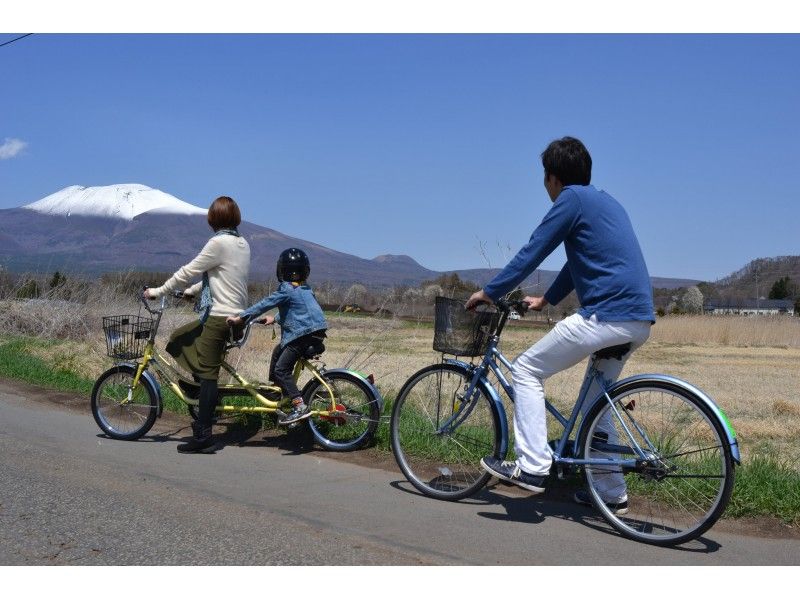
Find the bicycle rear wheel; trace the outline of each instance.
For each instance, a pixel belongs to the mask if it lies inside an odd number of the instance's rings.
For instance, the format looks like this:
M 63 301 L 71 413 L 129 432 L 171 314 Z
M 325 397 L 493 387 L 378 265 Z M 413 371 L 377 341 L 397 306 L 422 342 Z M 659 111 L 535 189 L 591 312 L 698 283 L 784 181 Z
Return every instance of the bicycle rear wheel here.
M 676 545 L 699 537 L 718 520 L 728 503 L 734 482 L 734 468 L 731 450 L 721 423 L 701 398 L 681 386 L 658 380 L 642 380 L 618 388 L 610 398 L 638 446 L 645 451 L 645 459 L 637 457 L 633 442 L 605 400 L 598 401 L 587 416 L 580 443 L 585 459 L 637 459 L 636 466 L 628 468 L 612 465 L 584 466 L 589 492 L 596 507 L 613 527 L 628 538 L 656 545 Z M 609 506 L 627 499 L 627 510 L 617 511 Z
M 133 383 L 136 371 L 129 367 L 117 366 L 106 371 L 98 379 L 91 394 L 91 410 L 97 425 L 111 438 L 122 440 L 136 440 L 148 432 L 155 422 L 158 412 L 158 398 L 154 389 L 142 377 L 134 388 Z
M 393 407 L 390 426 L 391 444 L 396 461 L 406 478 L 421 492 L 430 497 L 446 500 L 457 500 L 470 496 L 482 488 L 492 476 L 481 467 L 480 460 L 486 456 L 500 457 L 501 430 L 499 416 L 492 402 L 482 389 L 476 389 L 467 405 L 463 398 L 471 379 L 464 369 L 450 364 L 437 364 L 420 370 L 409 379 L 401 390 Z M 441 430 L 442 425 L 458 410 L 473 409 L 464 421 L 454 429 Z
M 338 452 L 356 450 L 371 440 L 380 421 L 380 406 L 364 381 L 357 376 L 346 372 L 324 372 L 322 377 L 333 392 L 333 400 L 327 387 L 315 378 L 305 390 L 304 401 L 312 411 L 324 411 L 326 415 L 312 415 L 308 420 L 308 426 L 316 442 L 327 450 Z

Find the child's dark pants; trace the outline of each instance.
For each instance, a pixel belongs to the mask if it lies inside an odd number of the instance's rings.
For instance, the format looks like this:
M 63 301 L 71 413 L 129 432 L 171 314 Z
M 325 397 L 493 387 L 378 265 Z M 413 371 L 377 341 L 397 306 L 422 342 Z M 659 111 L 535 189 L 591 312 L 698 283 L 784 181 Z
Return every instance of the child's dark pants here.
M 323 340 L 326 336 L 324 331 L 318 331 L 298 338 L 283 346 L 277 346 L 272 352 L 269 378 L 282 389 L 284 395 L 294 399 L 301 396 L 293 376 L 293 372 L 295 365 L 300 358 L 321 354 L 325 350 Z

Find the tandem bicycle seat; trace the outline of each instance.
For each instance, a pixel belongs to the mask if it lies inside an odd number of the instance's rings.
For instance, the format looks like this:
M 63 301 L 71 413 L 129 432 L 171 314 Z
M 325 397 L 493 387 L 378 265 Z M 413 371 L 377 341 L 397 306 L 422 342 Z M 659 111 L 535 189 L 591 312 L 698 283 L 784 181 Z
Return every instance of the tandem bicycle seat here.
M 308 346 L 305 351 L 303 355 L 306 359 L 315 359 L 319 358 L 326 349 L 324 344 L 320 339 L 320 341 Z

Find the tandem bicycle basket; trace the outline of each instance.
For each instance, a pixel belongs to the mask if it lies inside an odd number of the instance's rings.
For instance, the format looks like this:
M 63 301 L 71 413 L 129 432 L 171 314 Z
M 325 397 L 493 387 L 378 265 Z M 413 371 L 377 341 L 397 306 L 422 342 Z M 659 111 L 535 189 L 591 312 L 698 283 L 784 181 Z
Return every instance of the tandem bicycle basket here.
M 130 360 L 142 357 L 153 327 L 153 318 L 129 315 L 103 317 L 103 328 L 107 346 L 107 354 L 111 357 L 122 360 Z
M 455 356 L 482 356 L 486 351 L 491 335 L 496 328 L 499 320 L 499 313 L 495 311 L 467 311 L 464 307 L 464 301 L 439 296 L 435 297 L 435 320 L 433 350 Z

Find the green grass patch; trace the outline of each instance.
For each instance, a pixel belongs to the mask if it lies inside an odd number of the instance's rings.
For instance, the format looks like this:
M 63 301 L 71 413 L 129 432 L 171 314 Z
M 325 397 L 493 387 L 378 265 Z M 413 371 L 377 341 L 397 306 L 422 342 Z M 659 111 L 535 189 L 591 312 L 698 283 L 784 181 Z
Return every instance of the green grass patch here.
M 731 500 L 724 515 L 731 517 L 774 516 L 789 524 L 796 526 L 800 525 L 800 474 L 787 462 L 775 456 L 757 454 L 746 461 L 744 465 L 736 468 L 736 477 Z
M 72 391 L 89 395 L 95 382 L 85 378 L 67 368 L 55 367 L 38 357 L 31 355 L 29 351 L 32 347 L 45 349 L 55 346 L 57 342 L 26 338 L 10 337 L 0 338 L 0 377 L 12 378 L 40 386 L 65 391 Z
M 383 408 L 381 415 L 381 423 L 376 430 L 373 441 L 372 446 L 377 449 L 387 453 L 391 453 L 391 442 L 390 435 L 389 420 L 393 407 L 395 395 L 383 396 L 384 401 Z
M 164 410 L 177 413 L 189 413 L 186 403 L 182 400 L 169 388 L 165 386 L 161 386 L 161 391 Z

